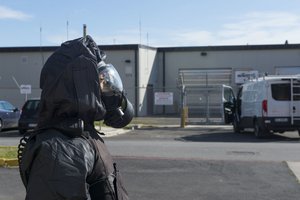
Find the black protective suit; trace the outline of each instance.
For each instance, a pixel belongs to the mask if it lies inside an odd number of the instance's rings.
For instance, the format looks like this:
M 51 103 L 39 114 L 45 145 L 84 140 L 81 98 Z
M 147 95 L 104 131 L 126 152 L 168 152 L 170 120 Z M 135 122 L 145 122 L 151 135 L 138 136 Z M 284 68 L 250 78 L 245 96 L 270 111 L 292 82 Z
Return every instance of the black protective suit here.
M 101 60 L 98 47 L 91 37 L 87 36 L 87 38 L 81 38 L 63 43 L 61 47 L 48 59 L 42 70 L 40 80 L 40 86 L 42 90 L 41 97 L 38 127 L 29 137 L 24 137 L 19 146 L 19 160 L 21 177 L 26 189 L 26 199 L 31 200 L 57 200 L 64 199 L 81 200 L 85 199 L 98 200 L 124 200 L 128 199 L 127 193 L 122 184 L 120 175 L 102 139 L 99 134 L 95 129 L 93 124 L 95 120 L 103 120 L 110 121 L 105 117 L 107 114 L 105 105 L 102 100 L 97 69 L 97 65 Z

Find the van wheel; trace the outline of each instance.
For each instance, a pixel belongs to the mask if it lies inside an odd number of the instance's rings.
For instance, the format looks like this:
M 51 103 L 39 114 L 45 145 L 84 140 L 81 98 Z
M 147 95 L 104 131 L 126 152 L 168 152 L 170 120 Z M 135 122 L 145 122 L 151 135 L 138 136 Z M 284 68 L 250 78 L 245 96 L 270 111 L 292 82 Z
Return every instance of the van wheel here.
M 254 123 L 254 133 L 257 139 L 258 138 L 263 138 L 269 136 L 270 136 L 270 132 L 267 130 L 261 127 L 257 121 L 257 119 Z

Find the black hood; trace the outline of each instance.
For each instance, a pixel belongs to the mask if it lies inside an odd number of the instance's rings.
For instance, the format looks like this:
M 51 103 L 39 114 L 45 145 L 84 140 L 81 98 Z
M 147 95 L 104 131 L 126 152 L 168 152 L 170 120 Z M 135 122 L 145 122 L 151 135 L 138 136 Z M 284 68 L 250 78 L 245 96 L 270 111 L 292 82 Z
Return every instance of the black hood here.
M 40 128 L 50 127 L 67 120 L 73 119 L 76 121 L 81 120 L 86 124 L 92 125 L 95 120 L 103 120 L 106 111 L 101 100 L 101 95 L 99 85 L 99 81 L 97 69 L 97 64 L 101 61 L 100 54 L 100 50 L 90 36 L 85 37 L 63 43 L 49 58 L 43 67 L 40 77 L 40 88 L 42 89 L 40 106 L 40 110 L 38 126 Z

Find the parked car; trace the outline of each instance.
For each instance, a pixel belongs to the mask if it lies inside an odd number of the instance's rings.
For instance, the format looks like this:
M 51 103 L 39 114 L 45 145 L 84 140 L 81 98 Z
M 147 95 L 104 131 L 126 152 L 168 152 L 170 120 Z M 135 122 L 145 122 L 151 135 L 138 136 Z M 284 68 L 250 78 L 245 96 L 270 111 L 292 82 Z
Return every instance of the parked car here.
M 38 109 L 40 101 L 39 99 L 29 99 L 31 100 L 27 100 L 23 106 L 21 112 L 21 116 L 20 116 L 18 124 L 19 132 L 22 134 L 26 133 L 29 130 L 33 129 L 37 126 L 38 114 Z
M 236 133 L 248 128 L 252 128 L 256 137 L 258 138 L 268 136 L 274 132 L 284 133 L 286 131 L 293 131 L 298 130 L 300 135 L 300 76 L 291 75 L 289 76 L 281 76 L 268 76 L 249 81 L 241 86 L 238 92 L 235 105 L 235 109 L 233 113 L 234 117 L 230 118 Z
M 18 108 L 14 106 L 10 103 L 8 101 L 0 100 L 0 131 L 2 131 L 4 129 L 13 128 L 17 128 L 18 126 L 18 121 L 20 116 L 20 112 Z

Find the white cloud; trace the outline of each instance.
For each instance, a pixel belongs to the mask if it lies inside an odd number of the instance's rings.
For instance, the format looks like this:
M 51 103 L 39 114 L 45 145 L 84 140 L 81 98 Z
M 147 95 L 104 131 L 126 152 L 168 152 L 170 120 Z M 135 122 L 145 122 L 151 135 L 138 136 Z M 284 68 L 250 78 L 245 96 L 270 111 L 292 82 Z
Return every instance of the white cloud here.
M 238 18 L 231 18 L 231 21 L 219 26 L 216 30 L 202 29 L 191 29 L 187 30 L 182 28 L 179 30 L 168 30 L 167 27 L 163 29 L 159 29 L 148 27 L 147 32 L 149 33 L 147 42 L 146 31 L 142 32 L 142 44 L 147 44 L 149 41 L 150 46 L 158 47 L 167 46 L 195 46 L 220 45 L 271 44 L 282 44 L 287 40 L 291 43 L 300 43 L 300 15 L 286 12 L 252 12 Z M 140 40 L 139 30 L 135 28 L 131 29 L 115 31 L 108 30 L 102 33 L 90 33 L 99 45 L 108 44 L 138 44 Z M 53 44 L 59 44 L 66 39 L 66 34 L 57 34 L 50 37 L 45 37 L 47 41 Z M 70 31 L 69 38 L 71 39 L 81 37 L 82 33 L 77 31 Z
M 300 15 L 283 12 L 253 12 L 245 15 L 238 19 L 233 19 L 236 21 L 227 23 L 221 26 L 216 31 L 205 30 L 175 31 L 173 30 L 166 34 L 167 40 L 158 42 L 168 46 L 178 46 L 185 45 L 183 46 L 226 45 L 233 45 L 256 44 L 278 44 L 284 43 L 286 39 L 291 43 L 300 43 Z
M 218 31 L 215 39 L 221 44 L 258 44 L 279 43 L 283 43 L 287 40 L 291 40 L 291 42 L 299 42 L 300 38 L 298 38 L 300 30 L 300 15 L 293 14 L 289 13 L 279 12 L 268 12 L 260 13 L 256 12 L 254 13 L 250 13 L 248 14 L 238 22 L 225 24 L 220 31 Z
M 20 11 L 10 9 L 10 8 L 4 6 L 0 6 L 0 20 L 3 19 L 9 19 L 22 20 L 26 20 L 32 18 L 32 16 L 24 13 Z

